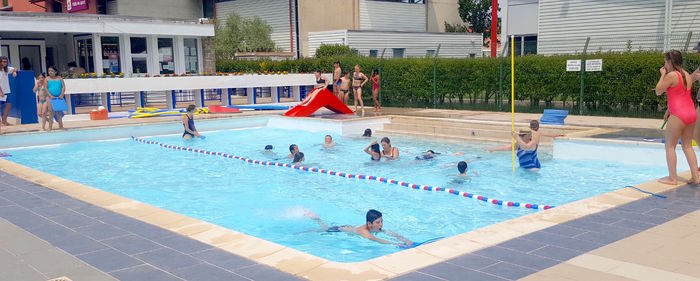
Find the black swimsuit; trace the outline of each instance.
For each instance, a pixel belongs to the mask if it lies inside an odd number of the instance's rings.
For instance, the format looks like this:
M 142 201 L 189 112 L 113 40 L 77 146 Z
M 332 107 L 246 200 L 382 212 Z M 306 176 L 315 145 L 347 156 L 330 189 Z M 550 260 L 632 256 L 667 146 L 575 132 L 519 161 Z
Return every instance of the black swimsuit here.
M 340 226 L 331 226 L 326 229 L 326 232 L 342 232 L 341 228 L 350 227 L 350 225 L 344 225 Z

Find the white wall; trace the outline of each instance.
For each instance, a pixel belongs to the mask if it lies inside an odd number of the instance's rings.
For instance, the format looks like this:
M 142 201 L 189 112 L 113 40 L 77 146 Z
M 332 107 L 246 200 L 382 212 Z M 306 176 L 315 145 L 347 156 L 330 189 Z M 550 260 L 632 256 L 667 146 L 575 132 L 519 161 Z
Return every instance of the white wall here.
M 555 0 L 540 0 L 539 11 L 539 20 L 538 53 L 547 54 L 581 52 L 585 43 L 585 37 L 590 36 L 589 50 L 596 51 L 601 50 L 605 51 L 610 50 L 625 51 L 628 40 L 631 40 L 632 50 L 662 50 L 664 46 L 663 42 L 665 7 L 665 0 L 571 0 L 567 1 Z M 687 36 L 687 32 L 691 31 L 695 34 L 700 34 L 700 1 L 694 0 L 673 0 L 672 43 L 671 48 L 683 48 Z M 698 40 L 694 39 L 695 43 L 691 42 L 691 48 Z
M 283 51 L 287 52 L 291 52 L 290 39 L 290 27 L 289 0 L 237 0 L 232 1 L 216 3 L 216 17 L 223 24 L 231 13 L 235 13 L 244 18 L 251 19 L 257 16 L 268 23 L 272 27 L 271 40 L 275 43 L 275 47 L 279 48 Z M 292 43 L 296 51 L 296 28 L 294 22 L 295 18 L 294 9 L 294 1 L 292 1 Z
M 528 0 L 524 1 L 508 1 L 508 8 L 507 35 L 515 35 L 538 34 L 538 10 L 539 4 L 537 0 Z
M 377 1 L 359 0 L 360 24 L 360 29 L 373 30 L 393 30 L 408 31 L 423 32 L 427 31 L 426 23 L 427 19 L 426 10 L 426 6 L 422 4 L 394 3 Z
M 336 30 L 332 31 L 310 32 L 309 31 L 308 42 L 309 57 L 314 57 L 316 51 L 320 46 L 322 44 L 331 44 L 329 45 L 338 44 L 346 45 L 346 30 Z
M 315 50 L 323 43 L 330 44 L 338 44 L 345 41 L 347 45 L 358 50 L 361 55 L 369 56 L 370 50 L 377 50 L 378 56 L 381 56 L 382 50 L 386 47 L 385 58 L 392 58 L 392 48 L 405 48 L 405 57 L 425 57 L 427 50 L 437 50 L 438 45 L 442 44 L 439 55 L 441 57 L 469 57 L 470 53 L 476 56 L 481 56 L 481 34 L 439 33 L 384 31 L 348 30 L 346 35 L 346 30 L 336 30 L 338 31 L 320 32 L 309 32 L 309 50 L 310 54 L 315 54 Z

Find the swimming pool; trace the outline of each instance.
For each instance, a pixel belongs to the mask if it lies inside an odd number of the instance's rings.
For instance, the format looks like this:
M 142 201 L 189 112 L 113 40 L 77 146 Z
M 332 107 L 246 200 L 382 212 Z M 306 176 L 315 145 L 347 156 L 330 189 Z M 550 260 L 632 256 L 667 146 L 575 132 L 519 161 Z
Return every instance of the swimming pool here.
M 50 146 L 13 149 L 10 160 L 52 174 L 271 241 L 330 260 L 344 262 L 362 261 L 399 251 L 396 247 L 374 243 L 361 238 L 340 233 L 321 233 L 314 222 L 303 217 L 303 209 L 313 210 L 331 224 L 363 225 L 365 212 L 372 207 L 384 213 L 384 227 L 417 241 L 443 236 L 451 236 L 537 211 L 521 208 L 509 208 L 445 193 L 424 191 L 372 181 L 343 178 L 285 168 L 247 164 L 242 161 L 166 149 L 125 139 L 112 139 L 104 141 L 76 142 Z M 413 183 L 446 187 L 499 199 L 519 202 L 558 205 L 639 183 L 666 174 L 663 150 L 661 146 L 637 146 L 580 142 L 557 142 L 554 148 L 554 159 L 542 161 L 544 168 L 537 174 L 521 171 L 511 172 L 510 153 L 487 153 L 483 144 L 390 135 L 393 143 L 401 149 L 401 159 L 393 162 L 371 162 L 363 150 L 371 140 L 363 138 L 342 137 L 335 128 L 331 132 L 338 145 L 327 150 L 320 145 L 330 123 L 303 121 L 315 132 L 283 129 L 270 126 L 208 132 L 206 140 L 185 142 L 178 135 L 161 135 L 146 138 L 168 144 L 229 153 L 254 159 L 287 163 L 288 145 L 295 142 L 306 155 L 306 164 L 348 173 L 380 176 Z M 475 159 L 469 166 L 480 175 L 465 181 L 456 180 L 456 162 L 465 159 Z M 429 161 L 418 161 L 413 158 L 427 149 L 432 149 L 443 154 Z M 266 154 L 262 148 L 267 144 L 274 145 L 276 154 Z M 65 134 L 87 134 L 91 132 L 66 132 Z M 465 156 L 450 156 L 459 150 Z M 609 157 L 614 151 L 617 158 Z

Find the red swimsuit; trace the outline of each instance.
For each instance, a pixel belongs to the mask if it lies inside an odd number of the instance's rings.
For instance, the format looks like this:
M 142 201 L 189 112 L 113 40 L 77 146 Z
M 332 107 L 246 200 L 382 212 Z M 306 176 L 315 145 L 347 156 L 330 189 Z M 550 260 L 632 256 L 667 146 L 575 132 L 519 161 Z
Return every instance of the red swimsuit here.
M 677 86 L 670 87 L 666 90 L 667 94 L 667 103 L 670 114 L 677 117 L 686 125 L 692 124 L 696 121 L 697 117 L 694 104 L 691 97 L 690 90 L 686 89 L 680 72 L 676 71 L 679 81 Z

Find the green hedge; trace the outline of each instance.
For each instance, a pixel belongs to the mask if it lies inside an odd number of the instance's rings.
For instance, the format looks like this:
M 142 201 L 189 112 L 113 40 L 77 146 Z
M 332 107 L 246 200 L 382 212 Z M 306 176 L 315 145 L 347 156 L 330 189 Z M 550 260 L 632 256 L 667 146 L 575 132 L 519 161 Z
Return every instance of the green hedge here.
M 433 79 L 434 60 L 429 58 L 383 59 L 364 57 L 343 57 L 339 58 L 317 58 L 282 61 L 217 61 L 217 70 L 221 72 L 243 72 L 288 71 L 292 73 L 308 73 L 318 70 L 328 73 L 332 72 L 332 61 L 339 59 L 344 72 L 351 71 L 355 63 L 360 65 L 367 76 L 373 68 L 381 69 L 381 99 L 383 104 L 389 106 L 405 106 L 432 107 L 434 103 L 441 108 L 459 108 L 498 109 L 501 100 L 501 109 L 509 111 L 510 87 L 510 58 L 500 59 L 483 58 L 475 59 L 437 59 L 436 72 L 437 79 Z M 584 79 L 584 114 L 656 117 L 661 115 L 665 106 L 665 96 L 657 97 L 651 92 L 659 78 L 659 69 L 663 64 L 663 54 L 656 52 L 640 52 L 636 53 L 605 53 L 589 54 L 586 59 L 603 59 L 603 72 L 586 72 Z M 515 97 L 519 110 L 536 112 L 544 108 L 567 108 L 573 114 L 577 114 L 581 85 L 581 72 L 566 72 L 566 59 L 580 59 L 580 55 L 554 56 L 536 56 L 515 57 Z M 700 54 L 685 54 L 686 71 L 692 72 L 700 63 Z M 363 90 L 365 103 L 371 102 L 371 83 L 367 83 Z M 438 87 L 434 95 L 433 81 Z

